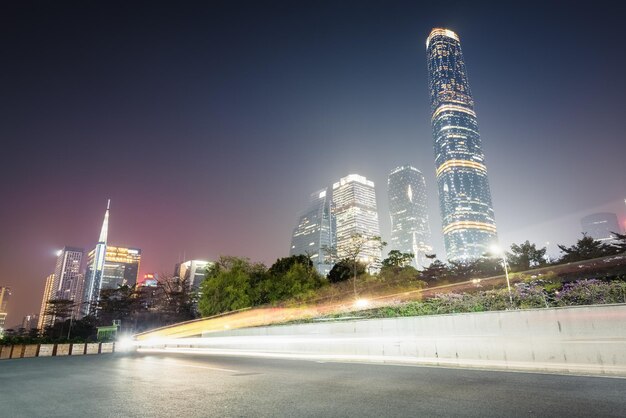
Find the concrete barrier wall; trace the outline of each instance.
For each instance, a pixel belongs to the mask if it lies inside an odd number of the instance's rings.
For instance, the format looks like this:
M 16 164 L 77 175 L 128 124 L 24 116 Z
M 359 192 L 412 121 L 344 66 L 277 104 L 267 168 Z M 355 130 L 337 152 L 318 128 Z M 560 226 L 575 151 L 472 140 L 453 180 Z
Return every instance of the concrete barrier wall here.
M 0 359 L 9 359 L 11 355 L 12 346 L 0 346 Z
M 39 351 L 38 356 L 40 357 L 44 357 L 53 356 L 54 354 L 55 344 L 41 344 L 39 348 Z
M 216 351 L 257 354 L 261 353 L 319 356 L 338 359 L 375 361 L 523 370 L 586 373 L 626 376 L 626 304 L 545 309 L 506 311 L 319 323 L 251 328 L 204 334 L 193 346 Z M 182 341 L 166 347 L 190 346 Z
M 66 356 L 70 355 L 74 356 L 88 354 L 111 353 L 115 352 L 114 343 L 75 343 L 71 344 L 35 344 L 4 346 L 0 346 L 0 359 L 7 359 L 56 356 Z
M 11 352 L 11 359 L 17 358 L 21 358 L 24 349 L 24 345 L 13 345 L 13 349 Z
M 38 353 L 38 349 L 39 345 L 37 344 L 29 344 L 24 346 L 23 356 L 21 357 L 25 358 L 36 357 Z

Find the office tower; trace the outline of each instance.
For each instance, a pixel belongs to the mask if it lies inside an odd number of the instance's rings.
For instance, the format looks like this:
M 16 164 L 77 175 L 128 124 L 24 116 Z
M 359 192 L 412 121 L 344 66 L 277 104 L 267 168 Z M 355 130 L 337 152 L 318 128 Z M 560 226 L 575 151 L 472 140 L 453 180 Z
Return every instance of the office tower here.
M 83 296 L 77 291 L 83 286 L 80 282 L 83 278 L 80 272 L 83 253 L 83 249 L 66 246 L 58 252 L 56 266 L 54 271 L 53 298 L 60 299 L 71 300 L 79 304 Z
M 191 290 L 198 290 L 204 278 L 205 280 L 207 268 L 213 265 L 212 262 L 201 260 L 190 260 L 176 264 L 174 273 L 175 277 L 186 280 Z
M 141 258 L 141 250 L 139 249 L 107 245 L 103 264 L 102 264 L 100 284 L 100 291 L 104 289 L 116 289 L 120 286 L 126 285 L 131 286 L 137 284 L 139 266 Z M 98 247 L 98 246 L 88 253 L 88 265 L 95 265 Z
M 582 232 L 595 239 L 609 244 L 615 237 L 614 233 L 622 233 L 618 220 L 617 215 L 613 213 L 596 213 L 583 217 L 581 220 Z
M 0 286 L 0 330 L 4 329 L 7 315 L 7 307 L 8 301 L 11 295 L 10 288 L 2 286 Z
M 52 325 L 54 321 L 54 317 L 50 315 L 45 315 L 48 308 L 48 301 L 53 300 L 54 291 L 55 273 L 48 275 L 45 281 L 44 291 L 43 295 L 42 300 L 37 328 L 43 331 L 47 327 Z
M 357 174 L 350 174 L 333 185 L 333 194 L 332 199 L 335 206 L 336 226 L 336 241 L 337 255 L 338 259 L 349 257 L 354 248 L 353 244 L 355 236 L 359 236 L 366 240 L 370 239 L 356 255 L 359 260 L 370 267 L 379 264 L 382 256 L 380 246 L 370 238 L 380 237 L 380 233 L 374 183 L 364 177 Z
M 95 314 L 95 308 L 99 300 L 101 287 L 102 274 L 104 266 L 105 257 L 107 242 L 109 214 L 110 210 L 110 200 L 108 200 L 104 218 L 98 242 L 95 249 L 89 254 L 83 294 L 81 315 L 86 315 L 91 312 Z
M 472 96 L 459 38 L 456 33 L 447 29 L 434 28 L 426 40 L 432 127 L 434 142 L 436 171 L 444 240 L 448 260 L 461 261 L 479 258 L 488 253 L 491 245 L 497 242 L 496 226 L 486 168 Z
M 313 264 L 320 274 L 326 275 L 332 268 L 334 262 L 336 225 L 335 216 L 332 200 L 328 189 L 323 189 L 311 194 L 308 206 L 299 217 L 297 226 L 293 230 L 290 252 L 290 256 L 297 255 L 306 255 L 312 260 Z
M 389 249 L 407 253 L 415 254 L 413 265 L 417 268 L 424 268 L 429 264 L 425 254 L 432 254 L 431 235 L 427 210 L 427 200 L 425 180 L 423 174 L 417 169 L 408 165 L 395 168 L 388 176 L 388 194 L 391 223 L 391 237 Z

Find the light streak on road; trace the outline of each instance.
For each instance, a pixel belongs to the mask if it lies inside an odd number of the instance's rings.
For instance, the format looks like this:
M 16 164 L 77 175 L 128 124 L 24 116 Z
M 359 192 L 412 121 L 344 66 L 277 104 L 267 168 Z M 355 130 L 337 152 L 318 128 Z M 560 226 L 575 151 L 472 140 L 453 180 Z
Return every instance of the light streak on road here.
M 330 315 L 337 315 L 353 313 L 350 317 L 334 319 L 355 319 L 354 312 L 358 315 L 358 311 L 413 301 L 418 301 L 441 293 L 471 291 L 476 291 L 478 282 L 483 289 L 502 287 L 507 283 L 504 275 L 500 275 L 488 278 L 472 279 L 461 282 L 432 287 L 405 290 L 400 292 L 390 293 L 385 293 L 386 289 L 372 287 L 364 288 L 361 293 L 361 297 L 355 301 L 354 296 L 348 293 L 338 300 L 330 301 L 319 299 L 317 303 L 293 307 L 260 307 L 245 309 L 210 317 L 185 322 L 164 327 L 135 335 L 136 341 L 144 341 L 155 338 L 186 338 L 205 335 L 211 333 L 242 328 L 272 325 L 301 320 L 310 320 Z M 557 266 L 550 266 L 519 273 L 530 275 L 540 275 L 544 272 L 574 271 L 578 269 L 599 263 L 603 265 L 610 263 L 622 264 L 624 258 L 620 256 L 609 256 L 604 258 Z M 511 283 L 520 281 L 519 276 L 511 277 Z

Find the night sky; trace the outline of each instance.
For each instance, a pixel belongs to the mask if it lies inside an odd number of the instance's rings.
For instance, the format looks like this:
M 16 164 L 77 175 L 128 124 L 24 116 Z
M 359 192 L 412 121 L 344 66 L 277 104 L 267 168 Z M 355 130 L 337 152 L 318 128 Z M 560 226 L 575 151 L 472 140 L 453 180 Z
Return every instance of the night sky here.
M 574 2 L 479 5 L 475 2 L 284 2 L 117 2 L 25 2 L 14 0 L 0 5 L 0 141 L 0 284 L 13 287 L 7 326 L 19 323 L 24 315 L 39 312 L 45 277 L 54 269 L 56 250 L 66 245 L 94 248 L 108 198 L 112 198 L 109 244 L 139 247 L 144 251 L 140 272 L 171 272 L 181 257 L 214 259 L 220 255 L 237 255 L 268 263 L 288 254 L 292 228 L 310 193 L 350 173 L 361 173 L 376 183 L 383 239 L 389 240 L 386 182 L 388 172 L 398 165 L 413 164 L 426 175 L 434 244 L 439 255 L 443 256 L 427 87 L 425 40 L 432 26 L 454 29 L 461 38 L 482 136 L 500 239 L 504 245 L 529 239 L 540 244 L 550 241 L 550 253 L 557 254 L 556 243 L 573 243 L 580 235 L 580 217 L 598 211 L 612 211 L 626 222 L 624 138 L 626 84 L 623 23 L 614 3 L 593 2 L 582 8 Z

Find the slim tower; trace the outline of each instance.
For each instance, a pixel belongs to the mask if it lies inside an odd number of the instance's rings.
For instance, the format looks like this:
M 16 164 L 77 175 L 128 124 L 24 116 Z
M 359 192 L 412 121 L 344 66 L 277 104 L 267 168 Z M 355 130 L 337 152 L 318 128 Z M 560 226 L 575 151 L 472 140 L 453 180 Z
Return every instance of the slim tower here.
M 409 165 L 395 168 L 388 176 L 388 194 L 391 223 L 391 234 L 390 249 L 414 254 L 413 267 L 424 268 L 429 264 L 425 255 L 432 253 L 432 247 L 430 243 L 431 235 L 427 210 L 427 200 L 425 178 L 419 170 Z
M 451 30 L 440 28 L 434 28 L 426 40 L 431 110 L 431 119 L 434 142 L 436 170 L 444 239 L 448 260 L 459 261 L 471 260 L 482 257 L 497 240 L 496 226 L 486 168 L 472 95 L 470 89 L 459 37 Z
M 107 202 L 107 207 L 98 242 L 94 251 L 94 255 L 90 260 L 91 262 L 88 266 L 85 280 L 82 312 L 85 316 L 90 313 L 95 313 L 95 309 L 100 297 L 102 275 L 104 266 L 107 242 L 109 216 L 110 208 L 110 198 Z

